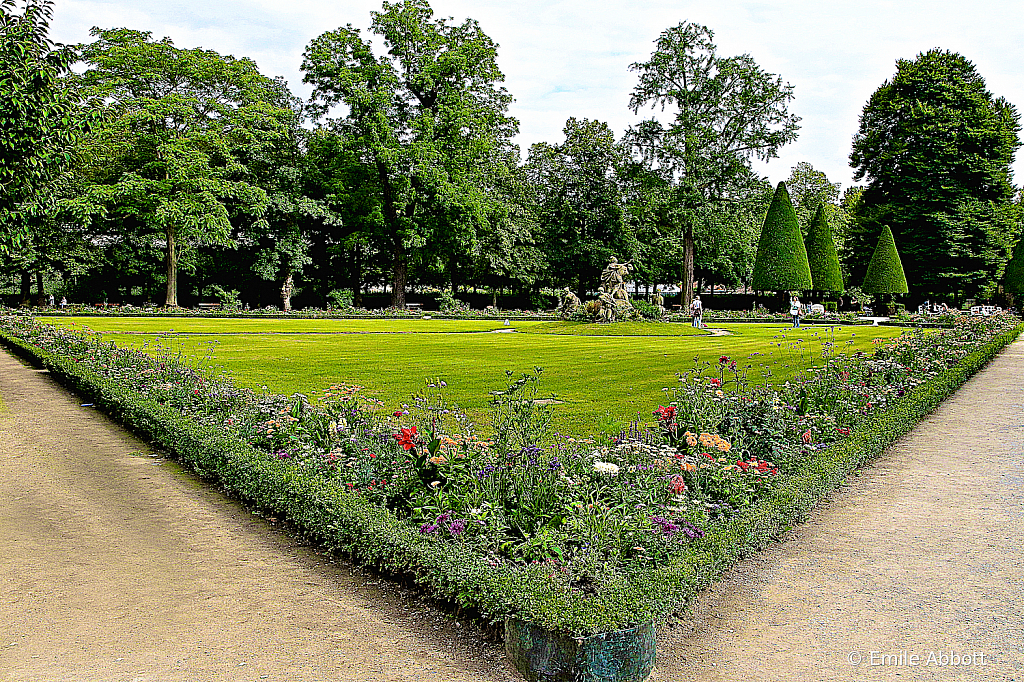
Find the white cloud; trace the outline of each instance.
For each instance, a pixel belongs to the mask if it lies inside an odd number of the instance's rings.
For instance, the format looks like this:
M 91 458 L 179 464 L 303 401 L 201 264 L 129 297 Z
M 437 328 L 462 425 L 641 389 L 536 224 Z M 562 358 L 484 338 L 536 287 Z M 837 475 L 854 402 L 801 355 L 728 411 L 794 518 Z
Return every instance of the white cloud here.
M 796 86 L 792 110 L 803 118 L 800 139 L 782 150 L 780 158 L 761 168 L 774 182 L 786 178 L 795 163 L 806 160 L 845 186 L 852 183 L 847 158 L 861 109 L 872 92 L 895 72 L 895 62 L 936 46 L 956 51 L 974 61 L 992 92 L 1024 107 L 1024 44 L 1016 3 L 994 0 L 965 3 L 958 0 L 850 1 L 785 0 L 770 3 L 747 0 L 650 0 L 643 3 L 520 0 L 433 0 L 437 15 L 478 19 L 484 31 L 500 44 L 499 62 L 506 75 L 506 87 L 516 99 L 511 112 L 522 121 L 519 142 L 524 148 L 537 141 L 558 141 L 567 117 L 601 119 L 620 134 L 636 118 L 626 109 L 635 78 L 628 70 L 629 63 L 646 60 L 660 31 L 687 19 L 713 28 L 721 55 L 749 53 L 760 66 Z M 124 26 L 170 37 L 181 47 L 201 46 L 229 54 L 252 57 L 269 76 L 283 75 L 297 94 L 308 95 L 299 71 L 302 51 L 313 37 L 347 23 L 366 29 L 372 10 L 380 9 L 380 0 L 348 0 L 338 4 L 314 0 L 57 0 L 52 36 L 67 43 L 87 40 L 90 26 Z M 1023 159 L 1016 164 L 1018 174 L 1024 171 Z

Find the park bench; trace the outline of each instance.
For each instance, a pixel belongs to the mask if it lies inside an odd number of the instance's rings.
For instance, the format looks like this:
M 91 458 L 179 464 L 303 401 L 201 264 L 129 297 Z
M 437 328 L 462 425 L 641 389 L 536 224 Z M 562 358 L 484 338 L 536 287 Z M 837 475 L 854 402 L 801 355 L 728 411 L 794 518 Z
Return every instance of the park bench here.
M 218 303 L 198 303 L 197 308 L 202 311 L 204 310 L 207 311 L 219 309 L 222 305 Z
M 416 311 L 422 311 L 424 305 L 420 303 L 407 303 L 405 307 L 409 310 Z

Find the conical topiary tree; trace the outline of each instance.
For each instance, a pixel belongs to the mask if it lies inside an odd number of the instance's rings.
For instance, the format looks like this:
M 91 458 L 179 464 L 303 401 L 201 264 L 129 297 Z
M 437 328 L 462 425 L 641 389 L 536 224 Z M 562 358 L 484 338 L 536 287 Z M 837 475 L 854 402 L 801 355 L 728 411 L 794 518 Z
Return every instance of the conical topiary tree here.
M 784 182 L 779 182 L 766 216 L 758 244 L 752 280 L 752 288 L 757 291 L 803 291 L 812 289 L 813 284 L 806 251 L 795 212 Z
M 841 293 L 845 290 L 837 252 L 831 227 L 825 216 L 823 203 L 817 210 L 809 226 L 805 246 L 814 290 L 820 292 Z
M 1011 294 L 1018 295 L 1024 294 L 1024 237 L 1022 237 L 1015 246 L 1012 256 L 1005 268 L 1003 279 L 1004 291 Z
M 869 263 L 862 288 L 863 292 L 879 295 L 908 293 L 909 289 L 902 265 L 891 230 L 888 226 L 884 226 L 873 255 Z

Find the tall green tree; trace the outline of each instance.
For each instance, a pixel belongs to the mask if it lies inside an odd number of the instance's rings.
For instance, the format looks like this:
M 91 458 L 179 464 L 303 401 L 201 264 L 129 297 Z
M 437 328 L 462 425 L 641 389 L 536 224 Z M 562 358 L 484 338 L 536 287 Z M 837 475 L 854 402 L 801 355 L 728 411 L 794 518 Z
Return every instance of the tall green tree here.
M 77 133 L 81 131 L 81 119 L 74 115 L 76 103 L 66 88 L 62 77 L 67 74 L 75 56 L 72 49 L 52 42 L 48 36 L 53 4 L 51 0 L 26 0 L 19 15 L 16 0 L 0 0 L 0 253 L 6 252 L 27 236 L 32 216 L 22 204 L 69 164 Z M 44 214 L 48 208 L 35 203 Z
M 97 41 L 79 47 L 80 58 L 87 69 L 76 79 L 79 91 L 104 117 L 84 145 L 90 198 L 104 207 L 100 218 L 116 231 L 155 235 L 164 241 L 166 273 L 166 306 L 178 305 L 178 265 L 192 266 L 195 248 L 204 244 L 232 245 L 232 221 L 262 224 L 269 200 L 246 163 L 287 138 L 295 113 L 284 99 L 280 84 L 261 74 L 253 61 L 221 55 L 209 50 L 176 48 L 168 37 L 155 42 L 150 33 L 123 29 L 92 29 Z
M 666 123 L 654 116 L 631 128 L 626 139 L 633 151 L 661 177 L 667 189 L 660 212 L 662 224 L 678 230 L 682 253 L 683 305 L 689 305 L 694 277 L 695 236 L 702 217 L 719 205 L 743 201 L 755 194 L 760 182 L 750 167 L 752 158 L 766 161 L 777 156 L 777 149 L 796 138 L 799 118 L 788 111 L 794 88 L 759 67 L 751 56 L 719 57 L 710 28 L 686 22 L 664 31 L 656 42 L 656 48 L 649 61 L 630 66 L 639 74 L 639 81 L 632 94 L 629 107 L 635 113 L 648 106 L 669 112 Z
M 973 63 L 957 53 L 936 49 L 918 55 L 914 60 L 898 60 L 896 75 L 877 89 L 864 107 L 850 158 L 857 180 L 865 179 L 868 183 L 858 204 L 855 229 L 851 233 L 854 278 L 861 279 L 873 247 L 886 224 L 902 246 L 907 278 L 920 292 L 976 294 L 991 286 L 999 277 L 1008 256 L 1014 230 L 1011 164 L 1019 145 L 1019 115 L 1014 105 L 991 94 Z
M 759 240 L 752 278 L 752 287 L 757 291 L 803 291 L 813 289 L 813 284 L 807 254 L 800 231 L 798 222 L 785 183 L 779 182 L 766 216 Z
M 532 146 L 526 164 L 527 175 L 534 188 L 542 248 L 547 255 L 549 266 L 548 276 L 555 287 L 570 286 L 584 296 L 588 290 L 596 289 L 601 271 L 613 256 L 625 261 L 636 257 L 635 239 L 624 217 L 623 195 L 619 183 L 619 171 L 626 159 L 609 126 L 603 122 L 570 118 L 564 126 L 565 141 L 560 144 L 539 143 Z
M 435 18 L 427 0 L 407 0 L 395 3 L 385 2 L 380 12 L 373 12 L 372 32 L 380 37 L 386 54 L 374 55 L 372 44 L 350 25 L 321 35 L 308 45 L 303 60 L 304 81 L 312 85 L 311 110 L 322 118 L 332 107 L 341 106 L 344 113 L 325 124 L 347 140 L 348 145 L 370 171 L 366 191 L 372 193 L 376 233 L 391 256 L 392 305 L 403 306 L 410 262 L 424 258 L 432 246 L 462 244 L 468 254 L 477 249 L 477 232 L 490 218 L 494 209 L 488 176 L 505 172 L 500 167 L 519 124 L 506 113 L 512 98 L 500 84 L 504 78 L 496 62 L 497 46 L 471 18 L 460 24 Z

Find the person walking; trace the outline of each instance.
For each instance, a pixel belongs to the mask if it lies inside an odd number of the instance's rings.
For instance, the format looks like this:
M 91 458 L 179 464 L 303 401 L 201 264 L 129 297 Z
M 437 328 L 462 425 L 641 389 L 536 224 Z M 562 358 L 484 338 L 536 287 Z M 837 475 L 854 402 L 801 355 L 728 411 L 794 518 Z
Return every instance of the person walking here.
M 802 311 L 802 305 L 799 299 L 796 295 L 792 295 L 790 303 L 790 313 L 793 319 L 793 327 L 796 328 L 800 327 L 800 319 Z
M 52 308 L 54 307 L 54 296 L 51 292 L 48 296 L 48 305 L 51 309 Z
M 695 296 L 691 304 L 692 326 L 698 328 L 703 328 L 702 315 L 702 305 L 699 296 Z
M 62 296 L 62 298 L 60 302 L 60 306 L 62 310 L 66 308 L 68 304 L 66 297 Z

